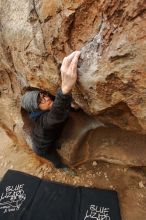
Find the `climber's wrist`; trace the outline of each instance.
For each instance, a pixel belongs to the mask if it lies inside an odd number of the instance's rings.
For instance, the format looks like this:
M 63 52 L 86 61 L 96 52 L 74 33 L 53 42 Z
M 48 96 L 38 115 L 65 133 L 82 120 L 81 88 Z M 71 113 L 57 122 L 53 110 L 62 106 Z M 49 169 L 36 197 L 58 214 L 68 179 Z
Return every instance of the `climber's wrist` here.
M 71 91 L 72 90 L 64 86 L 61 86 L 62 93 L 65 95 L 70 93 Z

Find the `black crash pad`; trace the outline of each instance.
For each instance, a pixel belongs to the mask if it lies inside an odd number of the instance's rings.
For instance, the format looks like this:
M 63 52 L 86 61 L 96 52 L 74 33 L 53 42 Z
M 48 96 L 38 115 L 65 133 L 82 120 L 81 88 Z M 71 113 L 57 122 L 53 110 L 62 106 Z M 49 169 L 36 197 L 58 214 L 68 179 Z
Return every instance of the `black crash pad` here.
M 67 185 L 54 182 L 46 181 L 28 174 L 17 171 L 9 170 L 5 175 L 2 180 L 0 184 L 0 220 L 121 220 L 118 199 L 116 191 L 110 190 L 104 190 L 92 188 L 79 187 L 75 187 Z

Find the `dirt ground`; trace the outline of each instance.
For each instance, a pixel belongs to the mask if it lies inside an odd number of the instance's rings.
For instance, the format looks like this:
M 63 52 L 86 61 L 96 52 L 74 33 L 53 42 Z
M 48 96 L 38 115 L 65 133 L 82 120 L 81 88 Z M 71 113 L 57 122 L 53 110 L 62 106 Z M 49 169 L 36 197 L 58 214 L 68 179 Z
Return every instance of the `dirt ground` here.
M 136 168 L 128 167 L 121 165 L 116 165 L 99 161 L 91 161 L 76 168 L 72 168 L 66 171 L 57 169 L 54 168 L 51 163 L 35 155 L 31 150 L 26 147 L 19 146 L 12 141 L 6 134 L 2 129 L 0 135 L 0 139 L 2 143 L 0 146 L 0 176 L 2 177 L 8 169 L 12 169 L 21 171 L 43 178 L 59 182 L 77 186 L 79 185 L 87 187 L 93 187 L 105 189 L 112 189 L 117 191 L 118 193 L 119 200 L 122 218 L 122 220 L 145 220 L 146 212 L 146 170 L 144 167 Z

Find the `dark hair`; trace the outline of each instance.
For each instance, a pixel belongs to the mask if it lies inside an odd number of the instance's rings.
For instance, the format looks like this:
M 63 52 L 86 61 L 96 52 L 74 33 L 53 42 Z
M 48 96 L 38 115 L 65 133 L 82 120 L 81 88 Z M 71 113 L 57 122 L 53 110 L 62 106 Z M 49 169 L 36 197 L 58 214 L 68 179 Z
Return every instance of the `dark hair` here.
M 21 90 L 21 95 L 23 95 L 27 92 L 32 91 L 40 91 L 42 90 L 36 87 L 34 87 L 28 86 L 30 87 L 23 87 L 22 92 Z
M 55 96 L 52 95 L 49 91 L 41 90 L 40 89 L 40 93 L 41 93 L 47 96 L 53 101 L 55 100 Z M 38 98 L 39 98 L 39 97 L 38 96 Z
M 50 98 L 53 102 L 55 100 L 55 96 L 54 96 L 48 91 L 35 87 L 28 86 L 30 87 L 24 87 L 22 91 L 22 95 L 26 94 L 25 93 L 25 92 L 30 91 L 39 91 L 40 93 L 44 93 L 42 94 L 49 96 L 47 97 L 51 97 Z

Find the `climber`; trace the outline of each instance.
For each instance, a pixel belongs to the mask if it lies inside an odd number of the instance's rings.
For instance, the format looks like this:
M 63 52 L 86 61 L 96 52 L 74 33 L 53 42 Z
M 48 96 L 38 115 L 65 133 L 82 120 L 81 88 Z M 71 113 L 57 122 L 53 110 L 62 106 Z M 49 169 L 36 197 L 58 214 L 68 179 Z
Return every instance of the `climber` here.
M 71 104 L 71 91 L 76 82 L 77 78 L 77 65 L 80 54 L 80 51 L 75 51 L 63 59 L 63 62 L 61 68 L 61 81 L 62 79 L 61 87 L 57 91 L 55 99 L 51 94 L 46 91 L 40 90 L 28 91 L 22 96 L 21 103 L 21 107 L 26 110 L 29 114 L 30 118 L 33 119 L 35 125 L 31 135 L 33 145 L 32 147 L 36 154 L 45 158 L 49 160 L 53 163 L 56 168 L 63 168 L 67 166 L 62 163 L 60 158 L 56 150 L 58 148 L 58 144 L 57 140 L 58 140 L 62 129 L 69 115 Z

